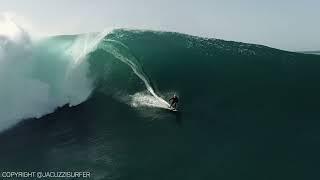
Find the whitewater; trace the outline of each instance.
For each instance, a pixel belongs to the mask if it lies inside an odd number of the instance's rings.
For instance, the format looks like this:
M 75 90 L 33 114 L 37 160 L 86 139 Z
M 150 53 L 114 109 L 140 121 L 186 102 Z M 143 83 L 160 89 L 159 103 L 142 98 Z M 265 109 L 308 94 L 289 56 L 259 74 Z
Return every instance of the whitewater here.
M 65 104 L 76 105 L 88 98 L 92 89 L 91 80 L 86 77 L 86 73 L 88 65 L 84 59 L 86 55 L 91 49 L 87 47 L 94 47 L 97 41 L 87 41 L 87 44 L 83 44 L 82 51 L 73 51 L 80 45 L 81 40 L 75 42 L 75 44 L 69 44 L 67 42 L 59 47 L 47 46 L 42 40 L 33 41 L 28 33 L 8 18 L 4 18 L 0 25 L 0 82 L 1 86 L 0 93 L 1 102 L 0 107 L 0 130 L 3 130 L 15 124 L 20 120 L 34 117 L 38 118 L 48 113 L 53 112 L 56 108 Z

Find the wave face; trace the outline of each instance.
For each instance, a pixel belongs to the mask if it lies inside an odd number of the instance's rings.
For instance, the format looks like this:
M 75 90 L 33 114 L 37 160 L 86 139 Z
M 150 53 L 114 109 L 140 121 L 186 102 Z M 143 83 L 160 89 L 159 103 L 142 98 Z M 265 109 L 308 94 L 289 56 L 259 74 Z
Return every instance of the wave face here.
M 151 95 L 156 96 L 152 88 L 158 93 L 163 93 L 163 97 L 167 98 L 166 94 L 179 93 L 183 98 L 183 106 L 199 109 L 194 103 L 198 101 L 205 105 L 202 111 L 208 108 L 218 109 L 226 111 L 232 109 L 240 111 L 258 111 L 264 109 L 275 111 L 316 111 L 320 101 L 318 93 L 320 87 L 317 82 L 320 78 L 316 70 L 319 65 L 319 57 L 283 51 L 263 46 L 226 41 L 215 39 L 206 39 L 175 33 L 170 33 L 146 31 L 136 31 L 116 30 L 106 36 L 96 52 L 92 53 L 93 59 L 89 60 L 97 81 L 101 88 L 112 88 L 118 91 L 128 91 L 124 94 L 133 94 L 148 89 Z M 144 82 L 145 87 L 138 85 Z M 133 72 L 138 68 L 140 72 Z M 116 81 L 115 78 L 124 77 Z M 104 91 L 110 93 L 111 89 Z M 106 71 L 103 67 L 110 70 Z M 135 75 L 141 78 L 134 77 Z
M 320 56 L 294 53 L 257 45 L 212 39 L 207 39 L 176 33 L 118 29 L 111 32 L 97 33 L 84 35 L 58 36 L 34 42 L 26 35 L 18 41 L 5 36 L 1 36 L 0 82 L 1 88 L 0 116 L 2 129 L 10 127 L 21 119 L 37 117 L 41 120 L 26 121 L 0 135 L 0 143 L 8 145 L 0 149 L 1 167 L 19 168 L 24 166 L 51 170 L 58 167 L 64 170 L 90 169 L 95 179 L 240 179 L 312 179 L 318 179 L 318 168 L 314 162 L 320 160 L 319 152 L 319 126 L 320 88 L 319 79 Z M 179 113 L 169 112 L 167 100 L 175 93 L 180 97 Z M 53 113 L 42 116 L 53 111 L 58 107 L 62 107 Z M 16 150 L 21 147 L 26 149 L 22 152 Z M 67 104 L 75 107 L 62 106 Z

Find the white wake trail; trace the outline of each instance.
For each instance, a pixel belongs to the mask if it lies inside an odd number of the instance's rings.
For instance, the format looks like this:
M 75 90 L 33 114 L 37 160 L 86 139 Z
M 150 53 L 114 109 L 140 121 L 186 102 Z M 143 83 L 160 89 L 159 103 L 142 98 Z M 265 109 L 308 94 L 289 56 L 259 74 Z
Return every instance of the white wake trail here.
M 138 62 L 134 62 L 132 61 L 137 61 L 136 58 L 132 56 L 131 59 L 127 57 L 124 56 L 120 49 L 111 44 L 114 43 L 121 46 L 127 50 L 129 52 L 129 48 L 124 44 L 118 41 L 107 39 L 103 41 L 105 42 L 109 42 L 109 45 L 108 43 L 104 43 L 102 49 L 111 54 L 122 62 L 128 65 L 133 71 L 143 82 L 145 86 L 148 91 L 152 96 L 148 95 L 144 93 L 136 93 L 132 98 L 132 103 L 130 103 L 134 106 L 149 106 L 163 108 L 168 108 L 170 104 L 158 95 L 156 93 L 152 87 L 141 67 L 139 66 Z

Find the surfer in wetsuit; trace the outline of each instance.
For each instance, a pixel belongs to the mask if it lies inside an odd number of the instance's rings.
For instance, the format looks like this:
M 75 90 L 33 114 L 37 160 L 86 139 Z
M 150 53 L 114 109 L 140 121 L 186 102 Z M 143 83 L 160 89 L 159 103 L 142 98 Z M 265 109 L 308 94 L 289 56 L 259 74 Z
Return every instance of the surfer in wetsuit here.
M 177 96 L 176 97 L 175 93 L 173 97 L 169 99 L 169 102 L 172 101 L 170 107 L 171 108 L 177 109 L 176 108 L 177 104 L 179 100 Z

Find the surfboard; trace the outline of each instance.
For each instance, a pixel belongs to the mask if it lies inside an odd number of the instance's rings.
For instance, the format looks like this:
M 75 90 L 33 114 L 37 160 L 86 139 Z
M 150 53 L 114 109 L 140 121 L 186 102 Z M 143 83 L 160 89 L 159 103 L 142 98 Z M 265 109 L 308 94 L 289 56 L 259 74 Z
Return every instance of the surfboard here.
M 177 112 L 178 110 L 173 108 L 169 108 L 170 111 Z

